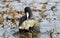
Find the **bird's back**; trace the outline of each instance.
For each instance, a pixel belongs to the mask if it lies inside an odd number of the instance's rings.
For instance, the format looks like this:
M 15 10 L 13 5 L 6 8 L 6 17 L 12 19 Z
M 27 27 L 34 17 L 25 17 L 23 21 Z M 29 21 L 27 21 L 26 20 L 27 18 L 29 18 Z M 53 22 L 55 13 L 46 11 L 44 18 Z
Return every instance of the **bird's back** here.
M 37 20 L 27 19 L 29 20 L 25 20 L 21 25 L 20 27 L 19 25 L 19 29 L 29 29 L 29 27 L 33 27 L 34 25 L 38 23 L 38 21 Z

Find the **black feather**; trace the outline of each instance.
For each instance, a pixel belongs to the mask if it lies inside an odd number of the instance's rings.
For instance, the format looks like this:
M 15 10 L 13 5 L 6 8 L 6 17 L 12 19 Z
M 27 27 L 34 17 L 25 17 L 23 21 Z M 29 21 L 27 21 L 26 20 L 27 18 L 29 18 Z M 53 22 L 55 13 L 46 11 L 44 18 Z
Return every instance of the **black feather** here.
M 23 15 L 25 16 L 22 16 L 19 22 L 19 26 L 27 19 L 27 15 Z

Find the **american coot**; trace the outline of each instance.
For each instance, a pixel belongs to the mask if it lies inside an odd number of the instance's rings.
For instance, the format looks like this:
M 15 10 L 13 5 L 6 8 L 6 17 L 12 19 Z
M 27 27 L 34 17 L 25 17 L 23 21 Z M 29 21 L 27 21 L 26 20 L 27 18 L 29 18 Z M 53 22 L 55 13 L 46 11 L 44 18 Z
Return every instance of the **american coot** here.
M 24 11 L 25 9 L 25 15 L 20 18 L 19 25 L 19 32 L 29 32 L 29 31 L 31 28 L 30 27 L 34 27 L 32 26 L 38 22 L 36 21 L 31 19 L 32 15 L 32 12 L 30 7 L 25 7 Z M 33 29 L 34 28 L 32 28 L 32 29 Z
M 19 26 L 26 20 L 28 19 L 26 18 L 30 19 L 32 15 L 31 8 L 29 7 L 25 7 L 24 12 L 25 10 L 25 15 L 21 17 L 19 22 Z

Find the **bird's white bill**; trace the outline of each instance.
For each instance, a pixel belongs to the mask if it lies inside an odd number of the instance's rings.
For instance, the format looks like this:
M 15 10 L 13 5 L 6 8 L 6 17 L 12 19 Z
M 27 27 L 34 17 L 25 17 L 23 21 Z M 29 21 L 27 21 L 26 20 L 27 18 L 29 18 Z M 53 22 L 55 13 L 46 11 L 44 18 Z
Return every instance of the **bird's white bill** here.
M 29 15 L 28 11 L 26 14 L 27 14 L 27 20 L 29 16 Z

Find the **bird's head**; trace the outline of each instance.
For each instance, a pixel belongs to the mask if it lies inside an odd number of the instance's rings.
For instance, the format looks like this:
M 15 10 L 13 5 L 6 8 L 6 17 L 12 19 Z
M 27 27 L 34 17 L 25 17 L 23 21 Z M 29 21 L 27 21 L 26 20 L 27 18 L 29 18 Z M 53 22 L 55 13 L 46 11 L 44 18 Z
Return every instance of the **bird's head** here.
M 25 12 L 26 16 L 27 14 L 27 18 L 31 18 L 32 14 L 31 8 L 29 7 L 25 7 L 24 11 L 25 9 Z

